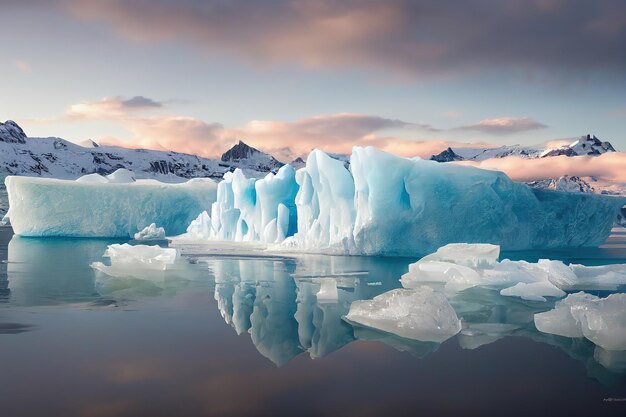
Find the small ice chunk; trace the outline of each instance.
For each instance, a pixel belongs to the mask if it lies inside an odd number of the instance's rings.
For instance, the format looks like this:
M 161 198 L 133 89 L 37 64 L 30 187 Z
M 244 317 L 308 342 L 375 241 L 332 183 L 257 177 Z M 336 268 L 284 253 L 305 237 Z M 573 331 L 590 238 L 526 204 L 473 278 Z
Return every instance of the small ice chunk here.
M 520 282 L 511 287 L 500 290 L 500 294 L 504 296 L 520 297 L 525 300 L 534 301 L 539 301 L 546 302 L 546 296 L 553 297 L 562 297 L 566 295 L 566 293 L 548 281 L 541 281 L 537 282 L 527 283 Z
M 178 257 L 178 251 L 174 248 L 163 248 L 156 245 L 142 245 L 114 244 L 109 245 L 103 256 L 110 258 L 111 265 L 107 266 L 100 262 L 95 262 L 91 264 L 92 268 L 99 270 L 109 275 L 116 276 L 134 275 L 135 273 L 143 271 L 164 271 L 175 263 Z
M 318 302 L 336 302 L 338 299 L 337 281 L 333 278 L 321 278 L 314 280 L 320 283 L 320 289 L 316 295 Z
M 439 259 L 437 260 L 452 262 L 458 265 L 462 265 L 473 268 L 482 268 L 494 265 L 499 257 L 500 249 L 499 245 L 485 244 L 452 243 L 441 247 L 433 254 Z
M 579 316 L 578 312 L 586 306 L 598 300 L 598 297 L 586 293 L 581 292 L 572 294 L 563 300 L 557 302 L 554 309 L 546 312 L 535 314 L 534 319 L 535 325 L 538 330 L 545 333 L 555 334 L 566 337 L 583 337 L 583 333 L 580 324 Z
M 596 266 L 586 266 L 577 264 L 573 264 L 569 266 L 577 278 L 568 285 L 576 288 L 615 289 L 620 285 L 626 285 L 626 264 L 620 264 Z
M 626 350 L 626 294 L 612 294 L 602 299 L 586 293 L 580 292 L 571 295 L 556 304 L 553 310 L 535 315 L 535 324 L 538 330 L 546 333 L 550 333 L 568 337 L 585 337 L 597 345 L 607 350 Z
M 370 300 L 360 300 L 352 303 L 346 319 L 351 322 L 385 331 L 406 338 L 423 341 L 442 342 L 456 334 L 461 330 L 461 324 L 455 312 L 443 294 L 435 291 L 429 287 L 423 286 L 412 289 L 395 289 L 381 294 Z
M 155 223 L 153 223 L 148 226 L 139 232 L 134 234 L 134 239 L 137 240 L 149 241 L 150 240 L 163 240 L 165 237 L 165 230 L 161 227 L 157 227 Z
M 107 178 L 100 175 L 96 173 L 91 173 L 93 174 L 88 174 L 80 177 L 75 181 L 81 183 L 97 184 L 108 183 L 109 181 Z
M 595 302 L 580 310 L 580 319 L 583 335 L 595 344 L 607 350 L 626 350 L 626 294 L 613 294 L 603 299 L 599 299 Z
M 131 170 L 120 168 L 108 175 L 106 177 L 110 183 L 131 183 L 136 181 L 135 175 Z
M 423 259 L 409 266 L 409 272 L 403 275 L 400 280 L 402 284 L 405 288 L 414 288 L 422 285 L 425 283 L 444 283 L 446 290 L 457 291 L 461 291 L 480 284 L 481 278 L 477 271 L 466 266 L 434 260 L 423 260 Z

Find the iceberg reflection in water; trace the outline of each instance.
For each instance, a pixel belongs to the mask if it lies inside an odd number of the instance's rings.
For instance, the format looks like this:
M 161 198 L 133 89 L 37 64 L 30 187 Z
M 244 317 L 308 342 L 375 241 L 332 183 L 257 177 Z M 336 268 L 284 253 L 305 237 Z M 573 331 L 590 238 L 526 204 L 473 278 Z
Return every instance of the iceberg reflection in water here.
M 89 267 L 90 263 L 103 261 L 102 256 L 111 240 L 44 239 L 22 238 L 14 236 L 8 246 L 8 261 L 5 274 L 0 278 L 1 302 L 16 306 L 36 306 L 69 304 L 106 305 L 106 300 L 125 306 L 132 306 L 135 301 L 144 298 L 172 297 L 182 291 L 212 292 L 223 320 L 240 336 L 248 334 L 257 351 L 276 365 L 283 366 L 298 356 L 305 354 L 312 358 L 323 358 L 356 341 L 377 341 L 418 358 L 425 358 L 440 348 L 440 343 L 407 339 L 385 332 L 350 324 L 344 319 L 353 301 L 369 299 L 400 286 L 399 278 L 415 260 L 408 258 L 349 257 L 316 255 L 271 256 L 265 253 L 197 255 L 191 258 L 182 257 L 174 270 L 146 275 L 144 270 L 139 276 L 110 276 Z M 449 302 L 462 322 L 462 330 L 443 344 L 458 344 L 463 350 L 476 350 L 510 336 L 527 338 L 559 348 L 572 358 L 584 364 L 590 377 L 609 385 L 622 381 L 626 372 L 626 353 L 605 350 L 582 338 L 569 338 L 538 332 L 534 323 L 534 315 L 554 308 L 554 301 L 536 302 L 501 296 L 496 289 L 476 287 L 451 295 Z M 318 300 L 321 286 L 333 279 L 336 283 L 336 300 L 325 295 Z M 597 295 L 605 296 L 610 292 L 598 290 Z

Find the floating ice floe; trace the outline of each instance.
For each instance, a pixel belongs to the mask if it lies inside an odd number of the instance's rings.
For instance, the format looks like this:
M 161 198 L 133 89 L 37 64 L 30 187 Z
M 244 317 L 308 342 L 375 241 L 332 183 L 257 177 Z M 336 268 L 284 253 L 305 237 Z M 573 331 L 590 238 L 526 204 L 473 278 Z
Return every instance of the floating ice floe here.
M 527 300 L 546 301 L 545 297 L 565 297 L 565 290 L 588 287 L 599 288 L 614 288 L 618 285 L 626 283 L 626 265 L 614 265 L 599 267 L 588 267 L 580 265 L 566 265 L 561 261 L 542 259 L 535 263 L 523 261 L 513 261 L 506 259 L 498 263 L 499 249 L 498 245 L 482 244 L 450 244 L 439 249 L 434 253 L 423 258 L 409 266 L 409 271 L 402 276 L 401 283 L 406 289 L 427 284 L 442 286 L 448 292 L 462 291 L 475 286 L 483 286 L 501 289 L 501 295 L 520 297 Z
M 145 272 L 164 271 L 169 267 L 173 266 L 177 260 L 179 255 L 177 249 L 173 248 L 164 248 L 154 245 L 142 245 L 115 244 L 109 245 L 103 256 L 110 259 L 111 265 L 108 266 L 100 262 L 95 262 L 91 264 L 92 268 L 103 272 L 111 276 L 121 276 L 136 275 Z
M 143 229 L 139 232 L 134 234 L 134 239 L 137 240 L 147 241 L 156 240 L 161 240 L 165 239 L 165 230 L 161 227 L 157 227 L 155 223 L 151 223 L 150 225 Z
M 91 173 L 75 181 L 58 179 L 8 176 L 5 181 L 7 188 L 10 208 L 8 216 L 16 234 L 31 237 L 54 236 L 79 237 L 130 237 L 154 222 L 162 227 L 168 235 L 176 235 L 184 232 L 188 225 L 203 211 L 209 209 L 216 200 L 217 184 L 211 179 L 195 179 L 179 184 L 160 183 L 154 180 L 135 180 L 131 171 L 119 170 L 106 177 Z
M 551 297 L 562 297 L 567 294 L 549 281 L 541 281 L 537 282 L 527 283 L 520 282 L 511 287 L 500 290 L 501 295 L 506 296 L 519 297 L 525 300 L 534 301 L 546 301 L 546 296 Z
M 597 345 L 607 350 L 626 350 L 626 294 L 612 294 L 605 298 L 601 298 L 587 293 L 580 292 L 571 295 L 557 303 L 553 310 L 542 313 L 535 314 L 534 319 L 537 329 L 542 332 L 568 337 L 585 337 Z
M 346 318 L 350 322 L 392 333 L 405 338 L 429 342 L 442 342 L 458 333 L 461 329 L 461 323 L 453 309 L 443 294 L 435 291 L 429 287 L 424 286 L 411 289 L 397 289 L 386 292 L 375 297 L 371 300 L 360 300 L 352 303 Z

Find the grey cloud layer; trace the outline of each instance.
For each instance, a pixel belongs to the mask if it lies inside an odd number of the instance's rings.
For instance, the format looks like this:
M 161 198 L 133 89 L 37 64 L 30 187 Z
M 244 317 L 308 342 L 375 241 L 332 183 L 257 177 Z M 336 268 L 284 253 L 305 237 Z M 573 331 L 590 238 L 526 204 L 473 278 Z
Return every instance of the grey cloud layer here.
M 293 63 L 310 68 L 367 67 L 418 75 L 435 75 L 493 68 L 558 70 L 576 72 L 599 70 L 620 74 L 626 69 L 626 2 L 619 0 L 478 0 L 474 1 L 448 0 L 426 1 L 394 0 L 347 0 L 339 2 L 327 0 L 277 0 L 269 2 L 246 0 L 134 0 L 56 0 L 79 19 L 103 23 L 121 35 L 139 41 L 158 42 L 166 40 L 179 40 L 211 52 L 241 55 L 250 60 L 266 63 Z M 22 2 L 9 1 L 9 5 L 52 3 L 33 0 Z

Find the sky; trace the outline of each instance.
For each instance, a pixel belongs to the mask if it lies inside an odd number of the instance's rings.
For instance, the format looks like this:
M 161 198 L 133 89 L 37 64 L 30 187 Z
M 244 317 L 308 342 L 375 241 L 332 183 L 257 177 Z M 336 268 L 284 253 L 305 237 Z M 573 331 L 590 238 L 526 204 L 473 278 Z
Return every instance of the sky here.
M 315 148 L 348 154 L 353 145 L 372 145 L 403 156 L 428 156 L 451 146 L 559 143 L 591 132 L 621 150 L 626 150 L 626 1 L 529 0 L 471 1 L 272 0 L 268 1 L 226 0 L 0 0 L 2 19 L 0 27 L 0 120 L 16 120 L 30 136 L 55 136 L 78 142 L 91 138 L 101 144 L 171 150 L 217 157 L 240 139 L 287 161 Z

